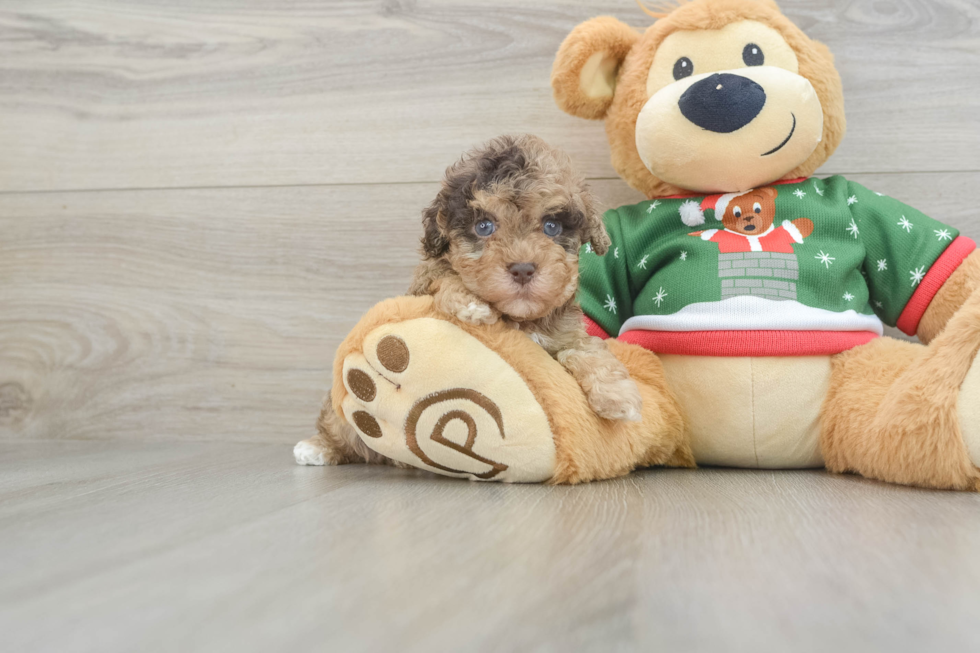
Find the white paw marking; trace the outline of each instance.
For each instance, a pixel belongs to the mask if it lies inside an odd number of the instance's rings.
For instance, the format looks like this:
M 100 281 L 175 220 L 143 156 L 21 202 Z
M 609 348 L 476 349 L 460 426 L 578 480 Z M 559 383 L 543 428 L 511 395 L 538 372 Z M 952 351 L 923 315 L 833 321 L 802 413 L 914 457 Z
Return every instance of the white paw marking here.
M 323 450 L 305 440 L 296 444 L 293 451 L 295 459 L 297 464 L 302 465 L 322 466 L 326 463 Z
M 471 302 L 465 307 L 457 312 L 457 317 L 463 321 L 474 324 L 492 324 L 498 320 L 492 308 L 486 304 L 475 302 Z

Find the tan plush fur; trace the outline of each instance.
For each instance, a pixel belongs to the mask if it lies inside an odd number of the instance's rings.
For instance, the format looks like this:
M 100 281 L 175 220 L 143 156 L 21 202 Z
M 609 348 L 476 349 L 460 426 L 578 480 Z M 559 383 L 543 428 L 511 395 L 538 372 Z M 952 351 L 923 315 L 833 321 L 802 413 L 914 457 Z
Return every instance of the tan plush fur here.
M 636 346 L 615 342 L 609 342 L 610 349 L 631 373 L 643 397 L 642 422 L 605 421 L 596 416 L 585 400 L 582 390 L 571 376 L 526 336 L 501 322 L 490 325 L 479 326 L 446 316 L 437 310 L 429 297 L 403 297 L 385 301 L 371 309 L 348 336 L 338 350 L 334 366 L 333 407 L 339 413 L 346 391 L 343 384 L 343 359 L 358 350 L 366 335 L 381 325 L 425 317 L 432 317 L 452 322 L 497 353 L 518 372 L 544 409 L 555 438 L 558 465 L 552 483 L 577 483 L 621 476 L 640 466 L 663 465 L 693 467 L 694 461 L 684 437 L 683 422 L 674 398 L 666 384 L 661 366 L 654 355 Z
M 614 97 L 605 116 L 613 166 L 630 186 L 652 198 L 682 193 L 687 190 L 662 182 L 646 168 L 636 149 L 635 128 L 638 115 L 648 99 L 646 91 L 647 75 L 657 49 L 665 37 L 678 30 L 716 30 L 736 21 L 749 20 L 761 22 L 779 32 L 796 53 L 799 63 L 799 74 L 811 82 L 820 100 L 824 112 L 823 139 L 805 163 L 783 175 L 784 180 L 809 176 L 826 161 L 840 143 L 846 130 L 842 85 L 832 55 L 826 46 L 809 38 L 780 12 L 774 3 L 745 0 L 697 0 L 681 6 L 655 23 L 638 39 L 625 57 L 618 73 Z M 572 63 L 580 61 L 585 52 L 612 51 L 615 43 L 622 47 L 623 38 L 611 39 L 610 19 L 604 17 L 581 24 L 566 39 L 555 62 L 552 77 L 559 85 L 554 86 L 556 97 L 561 96 L 560 107 L 578 116 L 573 108 L 592 105 L 583 93 L 576 96 L 570 80 L 574 78 Z M 562 52 L 579 52 L 578 58 L 562 57 Z
M 970 295 L 980 287 L 980 250 L 975 250 L 967 257 L 946 281 L 933 298 L 919 323 L 916 334 L 922 342 L 929 343 L 943 330 L 949 320 Z
M 967 490 L 980 490 L 980 472 L 971 462 L 961 434 L 956 405 L 960 387 L 970 368 L 980 344 L 980 293 L 975 292 L 951 318 L 943 331 L 927 346 L 883 338 L 835 356 L 831 385 L 822 415 L 822 447 L 827 469 L 839 472 L 856 472 L 866 477 L 929 488 Z

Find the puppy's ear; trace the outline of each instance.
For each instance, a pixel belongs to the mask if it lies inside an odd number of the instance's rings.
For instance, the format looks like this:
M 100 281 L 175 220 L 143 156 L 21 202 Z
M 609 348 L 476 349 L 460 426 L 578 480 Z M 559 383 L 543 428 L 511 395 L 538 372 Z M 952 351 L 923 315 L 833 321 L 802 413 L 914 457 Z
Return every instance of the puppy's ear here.
M 424 232 L 421 239 L 423 255 L 427 259 L 435 259 L 445 254 L 449 247 L 450 242 L 446 230 L 446 220 L 444 211 L 445 205 L 445 199 L 441 192 L 436 198 L 423 212 L 423 226 Z
M 599 255 L 604 255 L 608 250 L 611 240 L 604 226 L 603 215 L 591 193 L 587 189 L 582 195 L 582 199 L 585 205 L 586 221 L 584 240 L 591 243 L 592 251 Z
M 613 99 L 619 67 L 640 36 L 634 29 L 612 17 L 605 16 L 595 18 L 578 25 L 566 38 L 560 47 L 553 65 L 552 84 L 554 98 L 560 109 L 574 116 L 589 119 L 603 119 Z

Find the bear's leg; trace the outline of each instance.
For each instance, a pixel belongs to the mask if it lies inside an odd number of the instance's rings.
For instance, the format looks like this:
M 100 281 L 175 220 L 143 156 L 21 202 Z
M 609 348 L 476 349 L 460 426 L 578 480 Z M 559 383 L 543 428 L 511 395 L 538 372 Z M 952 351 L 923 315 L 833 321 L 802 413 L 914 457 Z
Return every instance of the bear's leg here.
M 882 338 L 835 357 L 830 389 L 823 408 L 821 445 L 827 468 L 837 472 L 855 472 L 870 478 L 928 488 L 967 490 L 980 490 L 980 472 L 971 456 L 980 427 L 977 406 L 980 396 L 971 396 L 971 381 L 979 387 L 976 356 L 980 343 L 980 293 L 975 293 L 950 320 L 943 332 L 927 346 Z
M 630 371 L 640 388 L 643 400 L 643 423 L 601 420 L 590 408 L 576 380 L 529 337 L 506 325 L 472 326 L 435 311 L 431 298 L 398 298 L 381 303 L 365 316 L 340 347 L 335 364 L 334 409 L 373 453 L 442 475 L 493 481 L 573 483 L 619 476 L 639 466 L 658 465 L 691 466 L 693 462 L 684 438 L 683 424 L 656 357 L 636 347 L 614 343 L 609 346 Z

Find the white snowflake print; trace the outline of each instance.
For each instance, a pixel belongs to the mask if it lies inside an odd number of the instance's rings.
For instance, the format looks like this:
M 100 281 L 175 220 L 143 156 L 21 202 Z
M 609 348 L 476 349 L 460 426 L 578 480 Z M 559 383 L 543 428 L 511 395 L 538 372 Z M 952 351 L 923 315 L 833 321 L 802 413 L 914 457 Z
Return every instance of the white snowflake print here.
M 878 272 L 887 270 L 887 260 L 885 259 L 881 259 L 877 261 L 877 268 Z
M 679 258 L 679 260 L 684 261 L 686 261 L 687 257 L 687 251 L 681 251 Z
M 836 259 L 827 253 L 825 253 L 821 250 L 814 258 L 818 259 L 821 263 L 825 264 L 828 270 L 830 266 Z
M 940 242 L 947 240 L 952 240 L 952 237 L 948 229 L 941 230 L 933 230 Z
M 844 300 L 849 302 L 853 300 L 854 299 L 854 295 L 846 291 L 843 297 Z
M 914 225 L 903 215 L 901 220 L 896 224 L 907 231 L 909 234 Z
M 647 268 L 647 262 L 649 258 L 649 255 L 644 255 L 637 265 L 638 269 L 642 269 L 646 270 Z
M 654 200 L 648 208 L 647 211 L 648 214 L 652 213 L 656 208 L 658 208 L 661 203 L 659 200 Z
M 619 249 L 617 246 L 614 250 L 613 254 L 614 258 L 619 258 Z
M 883 306 L 882 302 L 878 301 L 875 301 L 874 303 L 877 308 L 883 308 Z
M 858 203 L 858 198 L 857 200 L 856 195 L 851 195 L 847 200 L 847 205 L 850 206 L 856 203 Z
M 875 196 L 876 195 L 880 197 L 884 195 L 883 194 L 879 192 L 875 192 Z
M 593 250 L 592 247 L 591 243 L 586 243 L 585 248 L 585 252 L 588 253 L 592 253 Z
M 859 230 L 857 224 L 852 217 L 851 223 L 845 228 L 856 240 L 859 234 Z
M 653 301 L 657 303 L 658 308 L 665 299 L 668 294 L 662 287 L 660 287 L 658 293 L 653 297 Z
M 925 275 L 924 265 L 914 270 L 910 271 L 910 280 L 913 287 L 917 286 L 921 282 Z
M 607 294 L 606 303 L 602 306 L 614 314 L 618 313 L 617 312 L 617 305 L 615 300 L 612 296 Z
M 801 189 L 798 189 L 792 193 L 800 199 L 802 199 L 806 196 L 806 192 Z
M 817 181 L 814 181 L 814 189 L 816 193 L 820 196 L 824 196 L 824 192 L 819 186 Z

